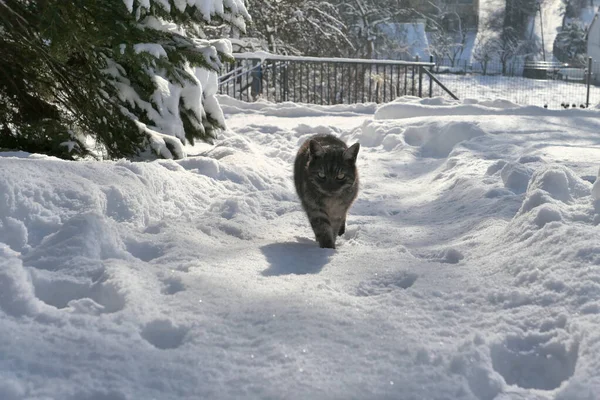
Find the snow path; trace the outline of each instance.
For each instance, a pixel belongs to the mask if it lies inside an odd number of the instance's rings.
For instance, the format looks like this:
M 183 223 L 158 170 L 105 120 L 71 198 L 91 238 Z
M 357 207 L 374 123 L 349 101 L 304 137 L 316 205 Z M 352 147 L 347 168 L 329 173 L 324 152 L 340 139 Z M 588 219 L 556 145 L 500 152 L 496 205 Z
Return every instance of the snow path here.
M 501 102 L 450 103 L 443 100 L 406 98 L 378 108 L 373 105 L 321 107 L 317 106 L 252 104 L 221 98 L 229 128 L 216 147 L 198 147 L 198 155 L 181 161 L 74 163 L 33 155 L 0 152 L 0 399 L 281 399 L 593 399 L 600 391 L 600 206 L 591 193 L 600 160 L 599 111 L 553 111 Z M 362 188 L 337 251 L 318 249 L 293 189 L 291 167 L 298 144 L 316 132 L 336 134 L 351 143 L 360 140 L 359 166 Z

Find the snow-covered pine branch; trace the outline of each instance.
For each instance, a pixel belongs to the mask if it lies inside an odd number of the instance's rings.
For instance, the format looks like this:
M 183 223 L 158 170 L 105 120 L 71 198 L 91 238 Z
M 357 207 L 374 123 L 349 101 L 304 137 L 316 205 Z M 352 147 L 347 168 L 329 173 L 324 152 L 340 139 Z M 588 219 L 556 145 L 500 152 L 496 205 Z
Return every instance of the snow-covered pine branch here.
M 211 141 L 224 126 L 224 117 L 214 96 L 217 90 L 217 72 L 227 59 L 231 59 L 232 48 L 227 40 L 207 40 L 203 29 L 211 24 L 224 24 L 243 31 L 249 16 L 243 0 L 129 0 L 105 2 L 86 0 L 67 2 L 60 0 L 33 0 L 28 2 L 14 1 L 0 3 L 0 51 L 3 55 L 0 65 L 2 73 L 13 78 L 9 85 L 0 85 L 0 113 L 7 116 L 0 121 L 0 128 L 8 131 L 8 147 L 33 152 L 43 152 L 67 158 L 73 158 L 66 150 L 81 148 L 84 137 L 91 137 L 99 147 L 103 156 L 111 158 L 144 156 L 153 153 L 159 157 L 178 158 L 185 156 L 183 145 L 198 140 Z M 59 146 L 79 139 L 79 146 Z M 31 132 L 40 132 L 44 135 L 32 136 Z

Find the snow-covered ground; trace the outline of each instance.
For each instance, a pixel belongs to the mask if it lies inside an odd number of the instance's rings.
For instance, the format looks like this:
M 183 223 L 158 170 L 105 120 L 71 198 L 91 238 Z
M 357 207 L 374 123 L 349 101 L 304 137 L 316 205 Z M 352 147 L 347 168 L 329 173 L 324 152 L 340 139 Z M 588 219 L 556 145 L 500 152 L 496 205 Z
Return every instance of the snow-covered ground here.
M 600 385 L 600 184 L 593 188 L 600 162 L 600 111 L 587 110 L 560 111 L 518 106 L 503 100 L 448 102 L 438 99 L 404 98 L 386 105 L 321 106 L 257 103 L 249 105 L 220 97 L 230 127 L 215 147 L 201 146 L 187 152 L 195 155 L 181 161 L 131 162 L 70 162 L 22 153 L 0 153 L 0 399 L 120 400 L 155 399 L 598 399 Z M 313 133 L 334 133 L 351 143 L 360 141 L 359 166 L 362 187 L 337 250 L 318 249 L 293 189 L 291 167 L 298 145 Z

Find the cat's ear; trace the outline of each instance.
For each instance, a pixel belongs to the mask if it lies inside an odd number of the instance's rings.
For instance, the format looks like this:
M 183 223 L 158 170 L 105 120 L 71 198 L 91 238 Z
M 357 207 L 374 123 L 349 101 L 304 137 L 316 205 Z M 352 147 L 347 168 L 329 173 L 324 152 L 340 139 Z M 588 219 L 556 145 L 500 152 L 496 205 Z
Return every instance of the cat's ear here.
M 325 151 L 324 150 L 322 146 L 315 140 L 310 140 L 309 145 L 310 154 L 314 157 L 319 157 L 323 155 Z
M 349 161 L 356 162 L 357 156 L 360 148 L 360 144 L 359 143 L 355 143 L 355 144 L 346 149 L 343 154 L 343 159 L 347 161 Z

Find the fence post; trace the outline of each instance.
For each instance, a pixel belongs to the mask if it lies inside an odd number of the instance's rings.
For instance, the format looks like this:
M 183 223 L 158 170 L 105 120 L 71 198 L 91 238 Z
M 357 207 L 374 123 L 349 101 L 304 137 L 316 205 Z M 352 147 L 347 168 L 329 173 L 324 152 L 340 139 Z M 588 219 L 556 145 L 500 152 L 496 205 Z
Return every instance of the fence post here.
M 289 101 L 289 64 L 285 64 L 284 70 L 284 82 L 283 89 L 284 93 L 282 101 Z
M 587 92 L 586 97 L 586 108 L 589 108 L 590 102 L 590 91 L 592 68 L 592 57 L 588 57 L 588 67 L 586 79 Z
M 233 73 L 232 72 L 233 82 L 233 98 L 238 99 L 236 92 L 236 85 L 237 77 L 235 76 L 237 68 L 238 68 L 236 64 L 234 64 Z M 242 65 L 242 61 L 241 61 L 237 64 L 241 66 Z M 240 90 L 240 95 L 239 100 L 241 100 L 241 92 Z
M 421 98 L 422 98 L 422 83 L 423 77 L 422 66 L 418 66 L 418 97 Z M 419 56 L 417 54 L 416 58 L 416 62 L 419 62 L 420 60 Z
M 273 98 L 273 102 L 277 103 L 277 62 L 275 61 L 274 60 L 272 64 L 273 66 L 273 91 L 274 95 Z M 268 93 L 267 95 L 267 101 L 268 99 Z
M 420 98 L 424 97 L 422 95 L 423 74 L 423 70 L 425 68 L 421 65 L 419 66 L 418 67 L 419 73 L 418 92 L 418 97 Z
M 431 77 L 429 77 L 429 98 L 431 98 L 433 94 L 433 90 L 432 81 Z M 432 64 L 434 59 L 433 55 L 430 55 L 430 61 Z M 433 73 L 434 69 L 433 65 L 431 68 L 431 72 Z

